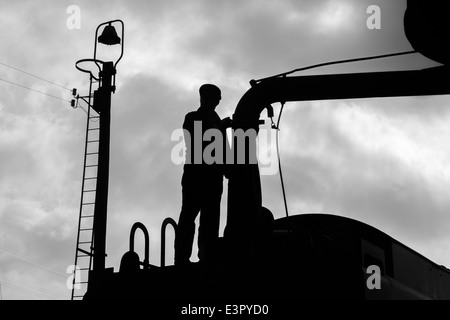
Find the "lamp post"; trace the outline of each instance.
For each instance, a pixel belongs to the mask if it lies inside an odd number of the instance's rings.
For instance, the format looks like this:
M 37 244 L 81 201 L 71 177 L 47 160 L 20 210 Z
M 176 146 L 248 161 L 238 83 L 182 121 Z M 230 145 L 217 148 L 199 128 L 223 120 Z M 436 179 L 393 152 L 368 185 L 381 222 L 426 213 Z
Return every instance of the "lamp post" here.
M 93 109 L 99 114 L 100 123 L 99 136 L 98 163 L 97 182 L 94 213 L 93 230 L 93 272 L 100 272 L 105 269 L 106 245 L 107 212 L 108 196 L 109 174 L 110 134 L 111 110 L 111 93 L 115 92 L 115 84 L 116 66 L 123 56 L 124 38 L 124 23 L 120 20 L 114 20 L 100 24 L 96 30 L 94 50 L 94 61 L 100 69 L 99 76 L 99 87 L 94 93 Z M 97 59 L 97 43 L 108 45 L 121 45 L 121 52 L 120 56 L 116 62 L 111 61 L 103 62 Z M 122 38 L 119 38 L 115 29 L 112 24 L 116 22 L 122 24 Z M 106 25 L 101 35 L 97 38 L 100 27 Z M 101 69 L 98 63 L 102 64 Z

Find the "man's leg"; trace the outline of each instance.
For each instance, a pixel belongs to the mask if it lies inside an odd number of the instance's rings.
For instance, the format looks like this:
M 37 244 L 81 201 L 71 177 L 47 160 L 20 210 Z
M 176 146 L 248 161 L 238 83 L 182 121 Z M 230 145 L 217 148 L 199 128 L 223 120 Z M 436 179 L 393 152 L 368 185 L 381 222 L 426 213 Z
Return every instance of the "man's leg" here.
M 192 252 L 192 248 L 195 232 L 195 220 L 200 210 L 200 204 L 197 193 L 194 186 L 183 183 L 182 194 L 182 207 L 177 227 L 175 242 L 175 264 L 177 265 L 189 263 Z
M 220 218 L 220 214 L 221 200 L 223 188 L 222 181 L 220 181 L 209 186 L 204 192 L 205 196 L 203 199 L 203 204 L 201 209 L 198 242 L 199 251 L 198 256 L 201 261 L 209 260 L 214 255 L 215 245 L 219 236 Z

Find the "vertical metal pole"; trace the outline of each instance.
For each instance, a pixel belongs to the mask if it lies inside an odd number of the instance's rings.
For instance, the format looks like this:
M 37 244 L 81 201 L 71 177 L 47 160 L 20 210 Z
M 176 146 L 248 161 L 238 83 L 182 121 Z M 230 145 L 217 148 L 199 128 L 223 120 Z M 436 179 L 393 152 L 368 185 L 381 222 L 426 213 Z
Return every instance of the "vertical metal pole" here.
M 93 271 L 100 271 L 105 269 L 106 245 L 107 211 L 108 197 L 109 175 L 110 136 L 111 104 L 111 94 L 114 90 L 112 84 L 112 78 L 115 73 L 114 62 L 104 62 L 101 74 L 102 83 L 94 96 L 94 109 L 100 113 L 99 148 L 98 162 L 97 185 L 94 214 L 94 221 L 93 230 L 94 244 Z

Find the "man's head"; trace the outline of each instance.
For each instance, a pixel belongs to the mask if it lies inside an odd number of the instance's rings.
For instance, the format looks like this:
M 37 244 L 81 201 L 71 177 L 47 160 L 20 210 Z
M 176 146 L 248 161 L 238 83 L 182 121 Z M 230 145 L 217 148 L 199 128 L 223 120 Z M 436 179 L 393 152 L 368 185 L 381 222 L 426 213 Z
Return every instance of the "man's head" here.
M 221 99 L 221 90 L 216 86 L 212 84 L 205 84 L 201 86 L 199 90 L 201 107 L 205 108 L 211 111 L 214 111 L 216 107 L 219 103 Z

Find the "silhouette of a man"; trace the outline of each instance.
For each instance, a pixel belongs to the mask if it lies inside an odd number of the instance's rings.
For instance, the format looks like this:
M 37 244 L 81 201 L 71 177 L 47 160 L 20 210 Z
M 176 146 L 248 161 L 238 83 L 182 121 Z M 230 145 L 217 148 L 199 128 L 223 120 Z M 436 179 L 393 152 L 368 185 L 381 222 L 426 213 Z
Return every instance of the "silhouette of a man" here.
M 203 134 L 210 129 L 219 129 L 223 137 L 222 142 L 226 141 L 225 129 L 231 125 L 231 118 L 221 120 L 215 110 L 221 99 L 221 91 L 217 86 L 210 84 L 204 84 L 199 88 L 200 98 L 200 106 L 197 111 L 190 112 L 185 117 L 183 127 L 190 137 L 185 137 L 186 145 L 186 162 L 183 169 L 182 183 L 182 206 L 179 218 L 175 241 L 175 265 L 184 265 L 190 263 L 195 230 L 195 220 L 200 211 L 200 222 L 198 234 L 198 256 L 201 261 L 207 261 L 211 256 L 211 248 L 217 240 L 219 236 L 220 212 L 220 205 L 223 188 L 224 165 L 218 163 L 206 164 L 202 153 L 211 141 L 203 141 Z M 201 123 L 201 134 L 202 140 L 198 141 L 199 134 L 194 134 L 195 129 L 199 129 Z M 200 150 L 202 155 L 200 163 L 197 155 L 193 155 Z

